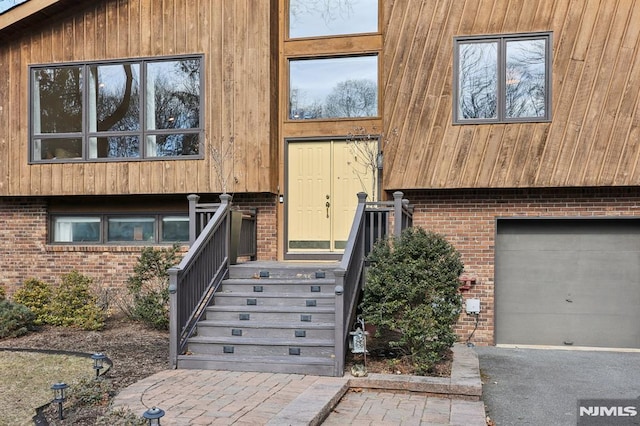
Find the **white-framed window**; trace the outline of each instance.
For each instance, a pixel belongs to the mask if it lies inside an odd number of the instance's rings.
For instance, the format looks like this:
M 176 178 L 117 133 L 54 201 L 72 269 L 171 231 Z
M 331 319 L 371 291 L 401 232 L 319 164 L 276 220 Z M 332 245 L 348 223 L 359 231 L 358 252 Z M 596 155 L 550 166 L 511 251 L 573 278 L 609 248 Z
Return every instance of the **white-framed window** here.
M 551 116 L 551 32 L 539 33 L 455 37 L 454 42 L 454 78 L 453 121 L 457 124 L 471 124 L 501 122 L 518 122 L 549 121 Z
M 149 244 L 176 243 L 185 243 L 189 241 L 189 223 L 188 216 L 179 214 L 141 215 L 106 214 L 102 215 L 62 214 L 51 215 L 50 239 L 51 243 L 60 244 Z
M 30 67 L 31 92 L 30 124 L 31 162 L 118 160 L 201 157 L 200 143 L 202 131 L 202 56 L 173 58 L 158 58 L 74 64 L 39 65 Z

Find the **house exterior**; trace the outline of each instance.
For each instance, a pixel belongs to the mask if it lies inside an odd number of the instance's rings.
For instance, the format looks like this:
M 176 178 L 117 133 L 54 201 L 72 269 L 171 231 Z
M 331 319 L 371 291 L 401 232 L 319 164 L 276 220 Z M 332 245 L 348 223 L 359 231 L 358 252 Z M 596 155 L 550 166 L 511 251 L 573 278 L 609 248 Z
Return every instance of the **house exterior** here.
M 534 344 L 640 348 L 640 225 L 638 211 L 640 176 L 640 3 L 635 1 L 507 0 L 323 0 L 108 0 L 94 1 L 28 0 L 0 14 L 0 256 L 2 267 L 0 282 L 12 293 L 23 279 L 33 276 L 54 281 L 71 268 L 95 277 L 104 288 L 121 289 L 142 247 L 188 241 L 188 193 L 214 202 L 221 192 L 231 192 L 239 209 L 257 208 L 258 260 L 338 259 L 345 246 L 358 191 L 377 199 L 388 199 L 399 190 L 414 206 L 414 224 L 445 235 L 462 254 L 465 267 L 463 297 L 480 300 L 480 315 L 460 314 L 459 338 L 479 344 Z

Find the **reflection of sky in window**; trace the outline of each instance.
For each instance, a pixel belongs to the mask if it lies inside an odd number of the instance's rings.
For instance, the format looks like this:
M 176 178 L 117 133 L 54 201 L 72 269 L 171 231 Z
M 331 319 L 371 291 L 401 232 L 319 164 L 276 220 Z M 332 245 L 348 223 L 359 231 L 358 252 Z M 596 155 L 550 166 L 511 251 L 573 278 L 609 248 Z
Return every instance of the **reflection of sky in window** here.
M 299 90 L 299 96 L 307 102 L 317 101 L 323 103 L 326 97 L 338 83 L 350 80 L 368 79 L 377 83 L 378 76 L 377 63 L 377 56 L 365 56 L 361 57 L 351 57 L 307 60 L 290 60 L 290 80 L 291 90 Z
M 121 95 L 126 85 L 126 75 L 122 64 L 118 64 L 116 65 L 102 65 L 98 66 L 99 74 L 98 79 L 99 89 L 109 95 Z M 134 82 L 139 82 L 138 74 L 139 76 L 139 64 L 132 64 L 131 69 Z
M 7 11 L 12 8 L 28 1 L 29 0 L 0 0 L 0 14 L 1 14 Z
M 345 34 L 369 33 L 378 31 L 378 0 L 290 0 L 290 37 L 294 38 Z

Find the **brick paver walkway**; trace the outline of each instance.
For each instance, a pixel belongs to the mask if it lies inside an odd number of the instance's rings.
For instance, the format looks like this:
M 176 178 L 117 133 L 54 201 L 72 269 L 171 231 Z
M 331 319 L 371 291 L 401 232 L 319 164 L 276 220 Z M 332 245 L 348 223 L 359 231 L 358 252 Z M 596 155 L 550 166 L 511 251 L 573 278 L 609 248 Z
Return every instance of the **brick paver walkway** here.
M 357 426 L 376 425 L 402 426 L 407 425 L 445 425 L 484 426 L 482 401 L 468 401 L 429 396 L 417 393 L 364 390 L 353 389 L 348 391 L 323 424 L 329 426 L 353 425 Z

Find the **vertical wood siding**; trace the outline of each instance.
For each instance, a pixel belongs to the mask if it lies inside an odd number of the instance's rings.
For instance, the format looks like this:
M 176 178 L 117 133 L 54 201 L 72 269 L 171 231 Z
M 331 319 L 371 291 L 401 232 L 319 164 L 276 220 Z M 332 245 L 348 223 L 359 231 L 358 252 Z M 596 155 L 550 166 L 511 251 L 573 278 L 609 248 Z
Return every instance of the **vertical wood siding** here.
M 397 131 L 385 148 L 385 189 L 589 186 L 640 185 L 640 168 L 638 164 L 640 152 L 640 0 L 398 0 L 385 1 L 384 88 L 385 129 L 388 136 Z M 552 104 L 552 121 L 547 123 L 452 125 L 452 92 L 453 36 L 533 32 L 553 31 Z
M 275 192 L 277 168 L 272 152 L 276 147 L 272 130 L 275 113 L 270 87 L 274 82 L 271 56 L 277 53 L 277 42 L 272 43 L 271 26 L 274 18 L 270 0 L 111 0 L 91 2 L 84 12 L 52 20 L 0 46 L 0 67 L 3 76 L 0 80 L 0 195 L 121 194 L 216 192 L 221 190 L 211 157 L 212 146 L 219 148 L 233 139 L 235 147 L 234 157 L 225 165 L 235 178 L 229 189 L 235 192 Z M 204 85 L 202 95 L 205 110 L 203 160 L 136 161 L 132 162 L 99 162 L 76 164 L 28 164 L 28 65 L 36 64 L 173 55 L 180 54 L 204 54 Z

